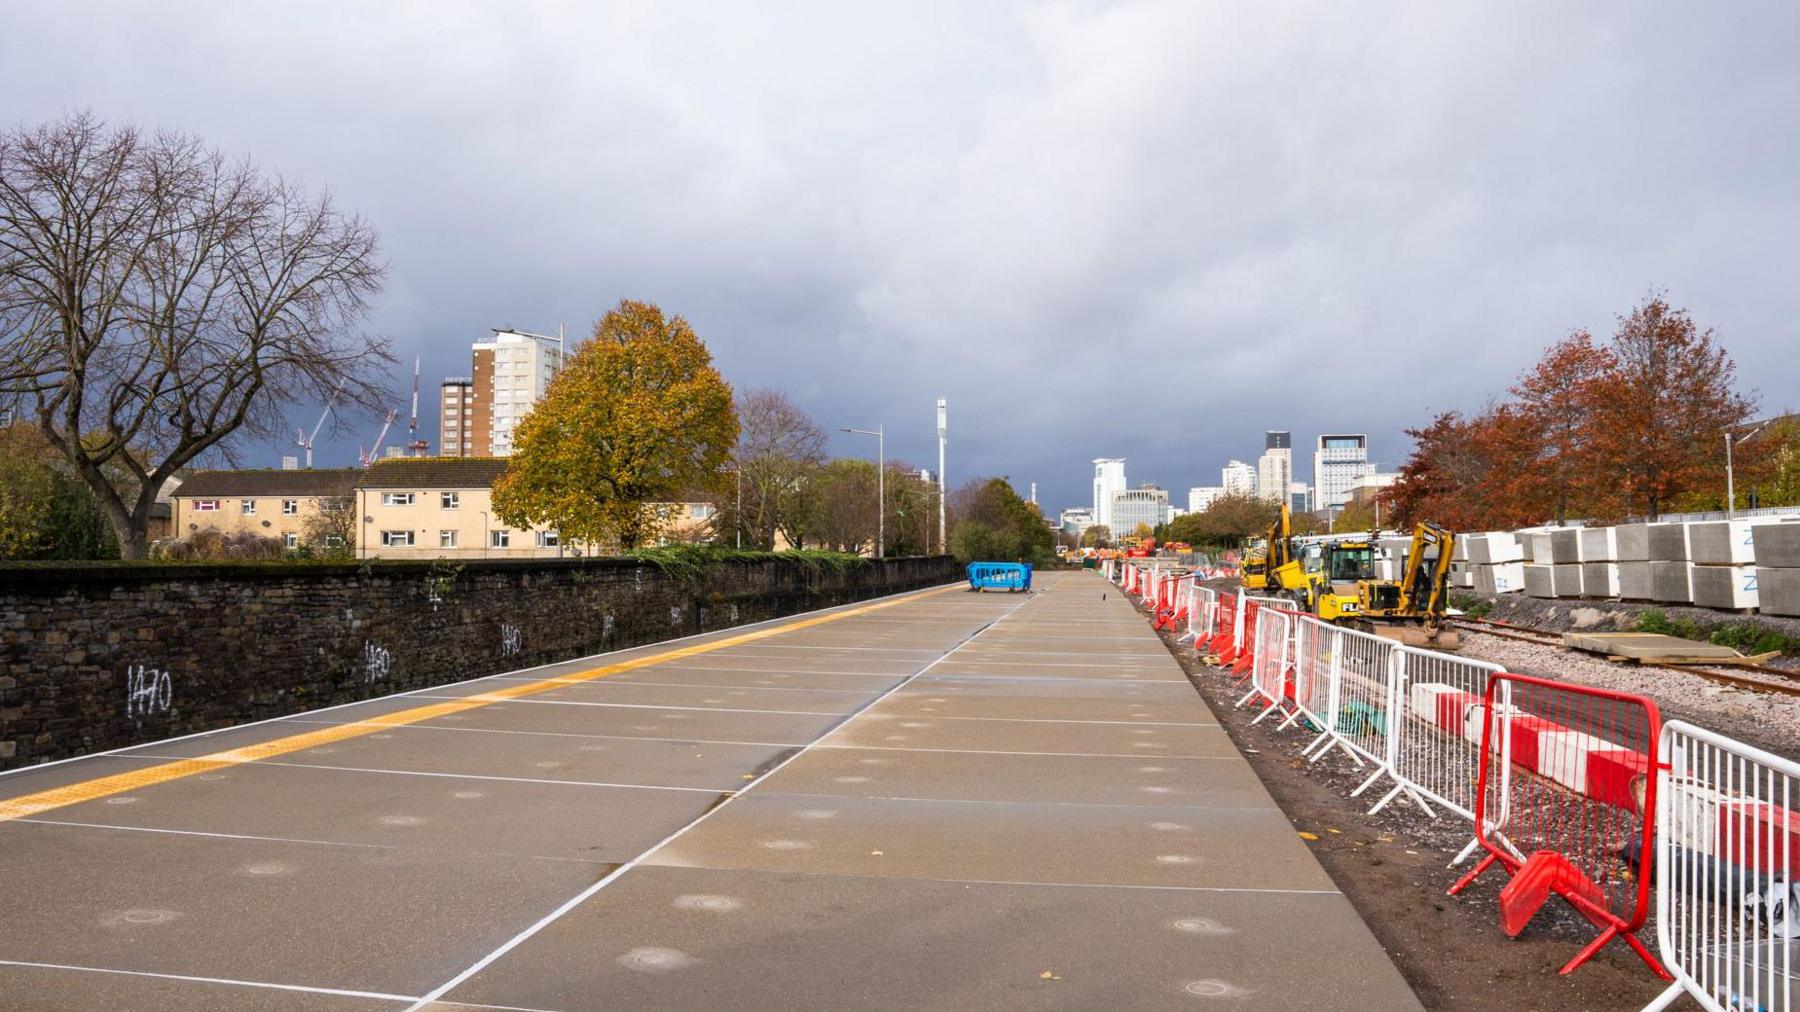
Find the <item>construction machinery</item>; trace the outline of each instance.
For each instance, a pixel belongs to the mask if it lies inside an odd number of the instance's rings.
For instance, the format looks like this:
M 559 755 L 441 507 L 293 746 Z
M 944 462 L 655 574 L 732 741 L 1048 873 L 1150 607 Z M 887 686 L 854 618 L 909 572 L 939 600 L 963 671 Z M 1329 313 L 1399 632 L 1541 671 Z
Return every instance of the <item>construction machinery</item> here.
M 1416 525 L 1400 581 L 1374 579 L 1375 538 L 1336 541 L 1320 545 L 1317 569 L 1309 569 L 1310 584 L 1305 592 L 1308 609 L 1326 621 L 1353 625 L 1408 645 L 1451 651 L 1460 647 L 1460 635 L 1441 624 L 1448 607 L 1448 591 L 1455 535 L 1434 523 L 1422 522 Z
M 1262 548 L 1250 550 L 1243 567 L 1243 584 L 1246 588 L 1281 591 L 1298 600 L 1304 600 L 1310 581 L 1296 552 L 1296 541 L 1292 534 L 1291 512 L 1288 505 L 1284 503 L 1265 535 Z

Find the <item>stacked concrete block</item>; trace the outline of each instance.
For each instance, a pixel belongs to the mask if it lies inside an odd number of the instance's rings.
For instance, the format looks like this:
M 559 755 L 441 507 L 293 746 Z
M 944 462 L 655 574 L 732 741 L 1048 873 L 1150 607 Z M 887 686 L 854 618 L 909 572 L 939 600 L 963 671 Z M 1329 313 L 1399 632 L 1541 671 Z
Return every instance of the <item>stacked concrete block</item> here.
M 1692 603 L 1692 583 L 1688 544 L 1688 523 L 1658 523 L 1647 525 L 1652 589 L 1652 600 L 1667 603 Z
M 1647 560 L 1619 561 L 1619 598 L 1629 601 L 1650 601 L 1655 599 L 1651 568 L 1653 564 Z
M 1684 604 L 1693 603 L 1692 580 L 1692 565 L 1686 561 L 1654 560 L 1649 563 L 1651 584 L 1651 599 L 1659 602 Z
M 1474 566 L 1474 587 L 1478 592 L 1486 594 L 1501 594 L 1521 592 L 1525 589 L 1525 564 L 1521 560 L 1494 564 L 1478 564 Z
M 1753 550 L 1760 610 L 1766 614 L 1800 616 L 1800 523 L 1758 524 L 1753 531 Z
M 1469 561 L 1453 559 L 1450 577 L 1450 585 L 1458 588 L 1473 589 L 1475 585 L 1475 565 Z
M 1554 562 L 1552 546 L 1552 532 L 1548 530 L 1530 530 L 1520 534 L 1526 545 L 1526 561 L 1538 565 L 1549 565 Z
M 1603 562 L 1613 562 L 1618 560 L 1616 528 L 1610 527 L 1582 528 L 1579 533 L 1579 541 L 1582 563 Z
M 1758 607 L 1760 598 L 1756 566 L 1692 565 L 1690 569 L 1692 601 L 1695 605 L 1709 608 L 1738 610 Z
M 1587 561 L 1580 564 L 1581 574 L 1582 596 L 1590 598 L 1615 598 L 1620 596 L 1621 590 L 1620 581 L 1621 563 L 1609 561 Z
M 1554 588 L 1554 567 L 1547 564 L 1528 563 L 1523 566 L 1525 591 L 1530 596 L 1541 598 L 1552 598 L 1556 596 Z
M 1518 563 L 1525 560 L 1525 547 L 1520 535 L 1510 532 L 1501 531 L 1467 536 L 1470 561 L 1479 565 Z
M 1753 538 L 1754 527 L 1762 525 L 1750 519 L 1694 523 L 1688 526 L 1688 543 L 1694 604 L 1706 607 L 1725 609 L 1742 609 L 1759 607 L 1759 597 Z
M 1555 564 L 1551 566 L 1554 596 L 1561 598 L 1578 598 L 1583 596 L 1583 576 L 1581 563 L 1568 563 L 1566 564 Z
M 1614 536 L 1615 558 L 1622 562 L 1650 562 L 1648 524 L 1621 525 L 1613 528 Z
M 1572 528 L 1556 529 L 1550 533 L 1551 543 L 1551 563 L 1555 565 L 1566 565 L 1577 564 L 1585 560 L 1581 551 L 1581 530 Z

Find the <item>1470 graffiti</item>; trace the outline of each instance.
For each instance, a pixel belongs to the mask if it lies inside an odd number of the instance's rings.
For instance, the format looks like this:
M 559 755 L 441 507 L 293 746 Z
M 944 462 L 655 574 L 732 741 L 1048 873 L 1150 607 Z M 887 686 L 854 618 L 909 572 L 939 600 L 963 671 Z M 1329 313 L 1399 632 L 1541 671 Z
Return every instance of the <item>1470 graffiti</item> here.
M 166 713 L 172 708 L 173 688 L 169 671 L 149 668 L 141 664 L 127 668 L 125 675 L 126 701 L 126 716 L 134 718 Z

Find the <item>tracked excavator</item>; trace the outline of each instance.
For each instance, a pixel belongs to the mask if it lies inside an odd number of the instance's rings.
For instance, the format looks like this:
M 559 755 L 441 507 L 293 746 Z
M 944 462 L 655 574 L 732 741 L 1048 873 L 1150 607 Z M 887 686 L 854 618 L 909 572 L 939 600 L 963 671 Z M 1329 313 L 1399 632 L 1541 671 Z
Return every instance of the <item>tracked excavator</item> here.
M 1326 621 L 1350 625 L 1412 646 L 1452 652 L 1460 648 L 1460 634 L 1442 625 L 1448 606 L 1448 585 L 1453 558 L 1454 534 L 1434 524 L 1423 521 L 1416 525 L 1401 580 L 1374 579 L 1375 537 L 1325 544 L 1306 591 L 1308 609 Z

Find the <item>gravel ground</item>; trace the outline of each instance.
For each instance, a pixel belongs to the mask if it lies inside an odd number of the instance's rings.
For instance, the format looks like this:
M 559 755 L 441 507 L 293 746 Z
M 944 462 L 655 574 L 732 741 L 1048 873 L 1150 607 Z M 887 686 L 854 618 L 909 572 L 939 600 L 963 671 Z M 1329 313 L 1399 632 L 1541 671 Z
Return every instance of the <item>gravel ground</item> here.
M 1461 655 L 1501 664 L 1509 671 L 1646 695 L 1656 700 L 1665 718 L 1679 718 L 1789 758 L 1800 760 L 1800 697 L 1736 689 L 1684 672 L 1663 668 L 1615 663 L 1577 651 L 1472 632 L 1465 629 Z
M 1483 595 L 1464 590 L 1454 590 L 1451 598 L 1458 603 L 1471 599 L 1489 602 L 1492 608 L 1485 618 L 1549 631 L 1610 630 L 1635 631 L 1640 614 L 1648 610 L 1660 611 L 1671 620 L 1686 618 L 1703 625 L 1714 625 L 1746 620 L 1800 640 L 1800 619 L 1787 617 L 1661 604 L 1595 600 L 1541 599 L 1518 593 L 1499 595 Z M 1800 668 L 1800 658 L 1784 657 L 1773 662 L 1773 666 Z

